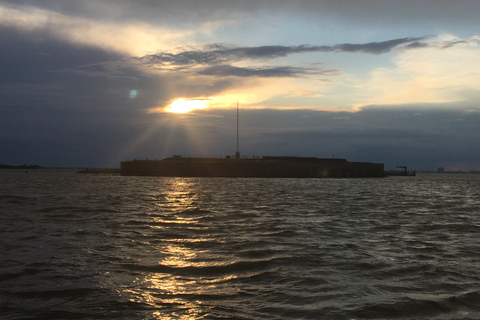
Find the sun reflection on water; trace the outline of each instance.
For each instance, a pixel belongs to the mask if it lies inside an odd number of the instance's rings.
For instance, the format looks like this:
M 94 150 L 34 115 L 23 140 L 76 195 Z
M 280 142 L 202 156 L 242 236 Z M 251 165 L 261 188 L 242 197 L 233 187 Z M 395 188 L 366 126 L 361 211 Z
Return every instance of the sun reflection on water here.
M 191 287 L 196 287 L 196 280 L 184 279 L 169 274 L 159 273 L 150 273 L 142 280 L 137 285 L 142 289 L 132 290 L 128 291 L 135 296 L 130 302 L 147 305 L 155 310 L 151 315 L 156 319 L 160 319 L 164 320 L 171 319 L 199 319 L 207 312 L 208 306 L 202 305 L 197 301 L 190 301 L 189 297 L 194 295 L 201 294 L 201 292 L 192 291 Z
M 230 262 L 225 262 L 208 249 L 213 240 L 209 233 L 210 224 L 199 223 L 199 219 L 208 215 L 208 211 L 197 208 L 199 196 L 196 187 L 196 179 L 172 178 L 164 180 L 157 195 L 152 196 L 153 210 L 148 213 L 151 219 L 148 249 L 142 248 L 146 254 L 145 262 L 138 262 L 146 267 L 147 272 L 139 274 L 131 288 L 122 291 L 129 295 L 129 302 L 152 309 L 151 316 L 156 319 L 201 319 L 208 315 L 210 309 L 214 307 L 214 302 L 209 300 L 205 301 L 202 297 L 214 297 L 235 289 L 229 288 L 225 283 L 236 277 L 228 274 L 216 274 L 215 268 Z
M 170 244 L 165 246 L 162 250 L 162 253 L 167 254 L 166 258 L 161 260 L 158 264 L 166 266 L 171 266 L 177 268 L 183 267 L 187 267 L 191 265 L 188 261 L 194 260 L 197 256 L 197 252 L 190 249 L 188 249 L 181 245 Z
M 175 211 L 175 212 L 188 210 L 194 208 L 195 203 L 198 202 L 198 196 L 194 189 L 196 179 L 176 178 L 172 178 L 167 180 L 166 181 L 166 185 L 163 186 L 161 191 L 162 199 L 158 198 L 152 199 L 158 208 L 157 209 L 164 211 Z

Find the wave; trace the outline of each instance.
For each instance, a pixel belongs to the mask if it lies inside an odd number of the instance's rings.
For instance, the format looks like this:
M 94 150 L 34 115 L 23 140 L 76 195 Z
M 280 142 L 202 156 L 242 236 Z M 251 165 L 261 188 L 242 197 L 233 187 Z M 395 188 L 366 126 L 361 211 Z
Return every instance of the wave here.
M 32 204 L 36 202 L 38 198 L 33 196 L 12 195 L 0 195 L 0 203 L 19 204 Z
M 391 319 L 430 319 L 443 320 L 480 318 L 478 219 L 478 178 L 467 186 L 462 179 L 450 180 L 447 175 L 428 179 L 344 179 L 312 180 L 288 179 L 235 179 L 236 188 L 231 188 L 232 179 L 187 179 L 91 176 L 50 173 L 44 176 L 23 175 L 22 179 L 36 179 L 18 184 L 14 178 L 1 187 L 4 193 L 0 197 L 0 312 L 6 320 L 65 318 L 88 319 L 152 319 L 156 318 L 215 319 Z
M 207 209 L 195 208 L 190 208 L 183 211 L 176 213 L 176 215 L 180 215 L 192 216 L 190 215 L 198 216 L 207 215 L 213 212 Z
M 268 270 L 271 266 L 275 265 L 275 257 L 274 259 L 264 260 L 252 260 L 236 261 L 228 263 L 223 263 L 213 262 L 208 265 L 205 263 L 201 263 L 195 266 L 192 262 L 190 266 L 181 267 L 166 265 L 152 265 L 130 264 L 120 264 L 119 266 L 130 272 L 132 271 L 136 271 L 152 273 L 159 273 L 170 274 L 175 276 L 179 275 L 184 276 L 215 276 L 213 277 L 223 276 L 228 274 L 247 273 L 252 273 L 257 272 L 260 270 Z
M 455 314 L 460 311 L 464 316 L 468 315 L 469 311 L 480 311 L 480 306 L 477 301 L 480 301 L 480 293 L 477 291 L 444 298 L 446 297 L 441 297 L 437 299 L 425 299 L 404 297 L 398 301 L 375 303 L 364 306 L 352 312 L 352 316 L 355 317 L 370 319 L 381 318 L 397 318 L 402 317 L 406 318 L 423 317 L 429 317 L 429 318 L 443 314 Z

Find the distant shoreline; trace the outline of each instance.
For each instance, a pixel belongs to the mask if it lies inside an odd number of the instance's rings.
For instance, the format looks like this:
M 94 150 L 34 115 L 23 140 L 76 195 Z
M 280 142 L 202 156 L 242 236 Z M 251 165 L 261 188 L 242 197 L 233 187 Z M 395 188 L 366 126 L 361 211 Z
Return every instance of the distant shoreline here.
M 120 169 L 114 168 L 87 168 L 77 171 L 76 172 L 76 173 L 89 174 L 120 174 Z
M 0 164 L 0 169 L 38 169 L 42 168 L 38 165 L 27 165 L 27 164 L 16 166 L 10 165 L 6 165 Z

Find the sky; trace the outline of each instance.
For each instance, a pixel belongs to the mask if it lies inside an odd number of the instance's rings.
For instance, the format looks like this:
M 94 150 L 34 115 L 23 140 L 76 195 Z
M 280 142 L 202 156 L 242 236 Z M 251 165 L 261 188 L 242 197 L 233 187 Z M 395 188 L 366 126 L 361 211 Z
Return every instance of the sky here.
M 160 159 L 174 155 L 218 157 L 235 154 L 237 102 L 239 106 L 239 150 L 242 156 L 301 156 L 384 163 L 387 170 L 403 165 L 413 170 L 480 170 L 480 0 L 368 0 L 306 1 L 260 0 L 250 1 L 74 0 L 0 0 L 0 164 L 36 164 L 46 167 L 119 167 L 121 161 L 137 159 Z

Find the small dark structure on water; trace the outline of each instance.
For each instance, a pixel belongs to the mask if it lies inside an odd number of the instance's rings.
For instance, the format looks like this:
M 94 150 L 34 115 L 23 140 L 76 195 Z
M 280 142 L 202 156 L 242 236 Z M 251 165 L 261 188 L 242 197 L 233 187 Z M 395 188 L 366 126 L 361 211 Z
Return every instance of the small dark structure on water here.
M 416 171 L 408 170 L 407 171 L 407 166 L 397 166 L 397 168 L 402 169 L 404 170 L 389 170 L 385 171 L 385 175 L 388 176 L 416 176 Z

